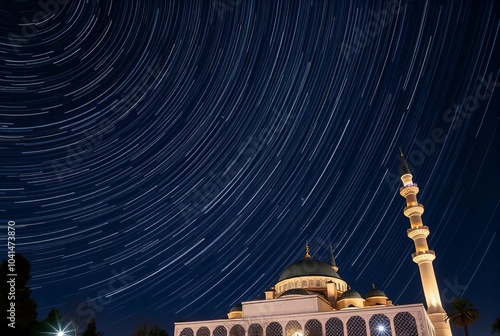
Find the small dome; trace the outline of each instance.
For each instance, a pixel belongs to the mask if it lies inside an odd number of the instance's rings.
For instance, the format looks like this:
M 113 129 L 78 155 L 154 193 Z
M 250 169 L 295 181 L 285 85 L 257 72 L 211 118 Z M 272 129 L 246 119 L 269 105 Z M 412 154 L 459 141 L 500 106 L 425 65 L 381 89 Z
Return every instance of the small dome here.
M 242 307 L 241 303 L 240 303 L 233 305 L 230 310 L 229 312 L 231 313 L 232 312 L 240 312 L 242 311 Z
M 323 276 L 332 277 L 340 279 L 340 276 L 334 271 L 330 265 L 322 261 L 317 260 L 312 258 L 306 258 L 287 266 L 280 276 L 278 281 L 280 281 L 292 278 L 308 276 Z
M 356 291 L 352 289 L 350 289 L 341 294 L 339 300 L 351 298 L 349 299 L 363 299 L 363 297 Z
M 300 288 L 294 288 L 296 289 L 291 289 L 284 292 L 280 295 L 280 297 L 288 295 L 312 295 L 312 294 L 316 295 L 317 293 L 310 291 L 305 290 Z
M 386 294 L 382 291 L 376 288 L 375 284 L 372 284 L 372 289 L 366 293 L 365 297 L 367 298 L 374 297 L 383 297 L 387 298 Z
M 379 289 L 373 288 L 373 289 L 367 292 L 365 296 L 365 298 L 376 297 L 387 297 L 385 293 Z

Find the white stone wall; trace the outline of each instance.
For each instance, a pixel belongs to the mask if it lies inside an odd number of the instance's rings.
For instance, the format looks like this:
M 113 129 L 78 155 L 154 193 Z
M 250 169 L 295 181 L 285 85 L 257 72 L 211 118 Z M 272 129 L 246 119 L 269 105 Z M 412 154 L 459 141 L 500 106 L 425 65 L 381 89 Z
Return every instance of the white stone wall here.
M 264 317 L 269 317 L 278 315 L 304 314 L 330 311 L 332 310 L 330 304 L 322 297 L 314 295 L 293 295 L 271 300 L 252 301 L 242 302 L 243 316 L 247 318 Z
M 348 309 L 340 311 L 320 312 L 316 313 L 280 315 L 269 317 L 263 317 L 247 318 L 175 323 L 174 336 L 289 336 L 318 336 L 315 332 L 321 324 L 321 335 L 328 336 L 338 336 L 338 333 L 333 333 L 332 326 L 339 325 L 340 320 L 344 336 L 356 336 L 369 335 L 386 336 L 390 335 L 395 336 L 403 335 L 408 336 L 435 336 L 434 330 L 422 304 L 374 308 Z M 357 324 L 360 320 L 364 321 L 364 329 Z M 282 333 L 277 330 L 276 326 L 281 327 Z M 416 331 L 411 332 L 413 324 Z M 219 331 L 226 330 L 225 334 Z M 249 328 L 252 334 L 249 335 Z M 398 327 L 398 333 L 395 332 Z

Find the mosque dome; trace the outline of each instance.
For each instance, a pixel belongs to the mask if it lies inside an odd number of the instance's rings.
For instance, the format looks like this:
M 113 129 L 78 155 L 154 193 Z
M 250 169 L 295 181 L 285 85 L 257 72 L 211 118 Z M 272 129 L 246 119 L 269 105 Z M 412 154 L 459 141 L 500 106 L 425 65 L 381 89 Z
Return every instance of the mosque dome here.
M 387 298 L 386 294 L 382 291 L 376 288 L 375 289 L 375 285 L 372 285 L 372 289 L 366 293 L 365 298 L 376 297 L 385 297 Z
M 240 303 L 233 305 L 230 310 L 230 312 L 238 312 L 242 311 L 242 307 L 241 303 Z
M 322 261 L 311 258 L 306 258 L 287 266 L 280 276 L 279 281 L 297 277 L 318 276 L 323 276 L 332 277 L 340 279 L 340 276 L 334 271 L 330 265 Z
M 229 319 L 240 318 L 244 317 L 243 316 L 242 305 L 243 304 L 239 303 L 232 306 L 228 314 L 227 315 Z
M 339 300 L 348 299 L 363 299 L 363 297 L 356 291 L 352 289 L 350 289 L 341 294 Z

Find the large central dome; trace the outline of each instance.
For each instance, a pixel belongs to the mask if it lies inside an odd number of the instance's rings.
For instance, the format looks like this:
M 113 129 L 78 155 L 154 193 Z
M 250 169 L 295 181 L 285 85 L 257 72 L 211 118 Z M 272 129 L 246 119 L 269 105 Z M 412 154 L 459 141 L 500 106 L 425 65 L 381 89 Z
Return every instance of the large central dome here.
M 280 276 L 279 281 L 297 277 L 318 276 L 324 276 L 338 278 L 340 279 L 340 276 L 334 271 L 330 265 L 322 261 L 311 258 L 306 258 L 287 266 Z

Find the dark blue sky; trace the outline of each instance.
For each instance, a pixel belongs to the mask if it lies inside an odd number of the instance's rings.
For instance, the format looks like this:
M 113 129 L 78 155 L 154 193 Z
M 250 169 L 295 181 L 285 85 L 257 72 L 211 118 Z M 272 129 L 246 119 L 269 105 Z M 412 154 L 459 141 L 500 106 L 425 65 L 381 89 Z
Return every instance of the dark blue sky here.
M 255 298 L 276 282 L 281 270 L 304 255 L 304 241 L 309 240 L 313 257 L 327 261 L 329 242 L 335 244 L 340 276 L 363 295 L 374 282 L 397 304 L 424 302 L 417 266 L 412 262 L 413 242 L 405 235 L 410 222 L 402 214 L 404 200 L 398 193 L 398 147 L 402 145 L 420 190 L 419 201 L 425 205 L 424 223 L 430 228 L 429 246 L 436 251 L 435 269 L 445 305 L 455 295 L 464 295 L 480 309 L 481 317 L 470 333 L 484 336 L 499 313 L 499 140 L 498 129 L 500 101 L 500 5 L 491 1 L 408 1 L 354 2 L 326 1 L 68 1 L 64 6 L 53 0 L 41 1 L 3 0 L 0 5 L 0 183 L 2 259 L 6 257 L 7 220 L 16 221 L 16 249 L 32 261 L 31 289 L 38 304 L 38 317 L 42 320 L 53 306 L 86 320 L 93 314 L 105 336 L 128 335 L 144 320 L 161 324 L 172 333 L 173 321 L 222 318 L 234 303 Z

